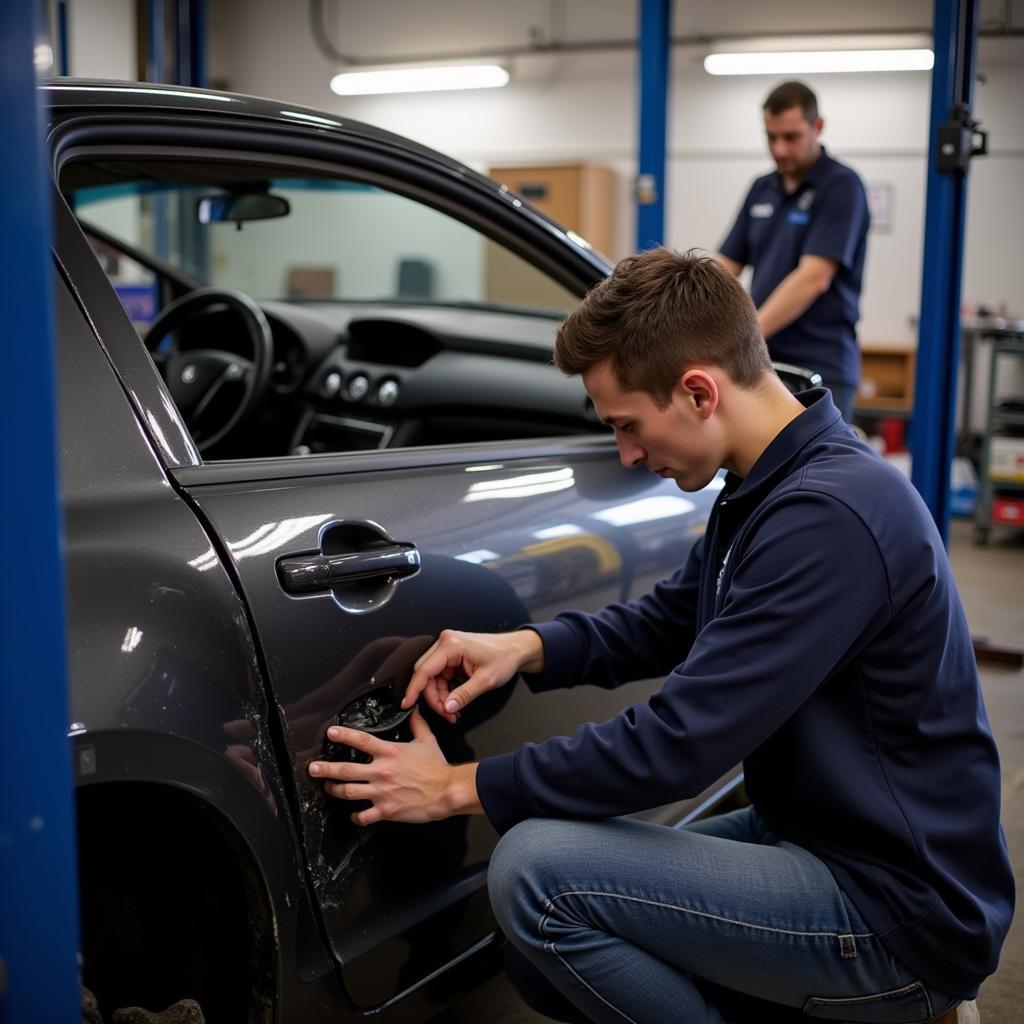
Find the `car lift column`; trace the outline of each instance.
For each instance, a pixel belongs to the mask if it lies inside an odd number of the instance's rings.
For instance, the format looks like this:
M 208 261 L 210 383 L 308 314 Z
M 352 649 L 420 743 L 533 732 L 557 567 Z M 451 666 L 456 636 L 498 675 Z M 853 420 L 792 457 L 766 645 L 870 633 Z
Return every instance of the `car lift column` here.
M 974 81 L 978 15 L 978 0 L 934 0 L 934 64 L 932 84 L 923 271 L 911 441 L 912 479 L 936 522 L 944 542 L 948 542 L 950 471 L 953 456 L 960 332 L 960 299 L 965 225 L 967 164 L 974 150 L 974 125 L 970 116 Z
M 37 21 L 39 5 L 32 0 L 8 0 L 0 6 L 0 123 L 5 144 L 0 183 L 0 267 L 0 320 L 3 324 L 4 389 L 0 404 L 0 475 L 3 490 L 0 568 L 4 582 L 3 614 L 0 620 L 0 988 L 0 1023 L 79 1021 L 81 1009 L 76 956 L 79 944 L 76 850 L 68 710 L 61 511 L 57 483 L 54 345 L 52 317 L 49 196 L 43 150 L 42 117 L 32 56 L 43 73 L 51 72 L 53 55 Z
M 639 62 L 638 72 L 640 88 L 639 117 L 639 149 L 635 195 L 637 206 L 636 233 L 636 250 L 641 251 L 659 246 L 664 242 L 664 228 L 666 157 L 666 134 L 670 65 L 671 33 L 671 0 L 641 0 Z
M 206 49 L 206 0 L 171 0 L 166 8 L 163 0 L 148 0 L 146 7 L 146 73 L 149 81 L 195 87 L 205 87 Z M 166 260 L 171 249 L 169 225 L 173 223 L 178 233 L 175 243 L 179 253 L 196 276 L 205 280 L 209 274 L 209 240 L 194 217 L 194 198 L 183 195 L 176 197 L 176 209 L 168 210 L 168 197 L 157 195 L 153 197 L 154 209 L 154 249 Z M 172 71 L 168 79 L 167 68 Z

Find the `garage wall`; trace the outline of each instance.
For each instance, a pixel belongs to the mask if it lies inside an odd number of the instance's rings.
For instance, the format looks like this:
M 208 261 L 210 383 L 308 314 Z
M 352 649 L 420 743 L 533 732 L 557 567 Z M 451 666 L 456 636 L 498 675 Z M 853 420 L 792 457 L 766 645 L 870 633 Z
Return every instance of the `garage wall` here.
M 481 169 L 500 164 L 590 161 L 611 166 L 617 175 L 614 258 L 633 247 L 634 213 L 630 196 L 636 139 L 634 54 L 625 51 L 514 59 L 512 84 L 504 89 L 461 93 L 341 98 L 329 92 L 328 79 L 337 70 L 314 45 L 306 4 L 283 5 L 271 0 L 222 0 L 211 4 L 211 74 L 232 89 L 274 96 L 378 124 L 447 152 Z M 922 72 L 884 75 L 825 75 L 807 79 L 819 93 L 830 151 L 855 166 L 869 185 L 889 186 L 892 227 L 871 233 L 861 335 L 867 343 L 914 344 L 920 286 L 930 76 Z M 712 78 L 700 67 L 704 49 L 674 47 L 666 240 L 673 246 L 715 248 L 726 231 L 751 178 L 771 168 L 761 139 L 760 104 L 775 80 L 758 77 Z M 552 5 L 534 0 L 517 6 L 454 0 L 412 7 L 397 0 L 379 0 L 373 5 L 338 0 L 329 6 L 328 33 L 337 49 L 360 57 L 428 53 L 526 44 L 530 30 L 576 41 L 635 36 L 636 5 L 607 0 L 578 0 Z M 991 132 L 992 155 L 972 170 L 964 291 L 965 303 L 1005 304 L 1024 315 L 1024 275 L 1016 252 L 1024 221 L 1018 183 L 1024 179 L 1024 120 L 1019 115 L 1019 96 L 1024 93 L 1024 39 L 982 39 L 979 67 L 986 80 L 977 88 L 976 113 Z M 884 4 L 869 0 L 852 16 L 839 6 L 790 2 L 783 13 L 755 3 L 679 5 L 674 34 L 850 27 L 852 17 L 869 28 L 906 28 L 930 23 L 931 3 Z
M 308 3 L 282 4 L 273 0 L 209 0 L 209 65 L 212 84 L 356 117 L 415 138 L 484 170 L 494 165 L 589 161 L 610 166 L 616 175 L 613 259 L 632 250 L 635 218 L 631 195 L 636 139 L 636 67 L 632 50 L 514 58 L 512 85 L 500 90 L 341 99 L 327 85 L 337 67 L 314 46 Z M 913 345 L 919 299 L 924 207 L 926 136 L 930 87 L 928 74 L 828 75 L 807 79 L 820 95 L 829 150 L 857 168 L 868 184 L 890 188 L 891 227 L 871 233 L 861 333 L 864 342 Z M 701 68 L 703 48 L 674 46 L 670 113 L 667 242 L 675 247 L 717 247 L 751 179 L 771 167 L 762 140 L 759 106 L 773 79 L 710 77 Z M 492 0 L 440 0 L 412 6 L 402 0 L 328 1 L 327 31 L 336 49 L 361 58 L 522 46 L 534 38 L 579 41 L 635 37 L 637 4 L 610 0 L 525 0 L 514 6 Z M 991 156 L 975 163 L 971 174 L 963 301 L 1024 315 L 1024 275 L 1016 248 L 1024 228 L 1019 182 L 1024 180 L 1024 118 L 1020 117 L 1018 97 L 1024 93 L 1024 38 L 981 39 L 975 112 L 991 133 Z M 749 0 L 724 4 L 676 4 L 675 35 L 850 28 L 889 30 L 925 25 L 931 20 L 931 0 L 862 0 L 855 12 L 807 0 L 789 0 L 783 9 Z M 129 79 L 135 75 L 135 5 L 134 0 L 69 0 L 73 74 Z M 996 0 L 982 5 L 983 21 L 1000 13 Z
M 69 73 L 77 77 L 102 78 L 122 80 L 135 80 L 137 76 L 136 65 L 136 0 L 67 0 L 69 51 Z

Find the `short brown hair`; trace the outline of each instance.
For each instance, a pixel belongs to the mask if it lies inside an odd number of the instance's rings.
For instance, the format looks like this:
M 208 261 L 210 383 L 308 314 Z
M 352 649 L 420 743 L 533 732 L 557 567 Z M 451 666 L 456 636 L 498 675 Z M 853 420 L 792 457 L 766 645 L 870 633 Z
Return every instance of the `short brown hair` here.
M 799 107 L 802 111 L 806 120 L 813 124 L 818 117 L 818 103 L 816 95 L 810 88 L 800 81 L 787 81 L 774 88 L 763 103 L 763 109 L 775 116 L 795 107 Z
M 578 375 L 608 358 L 622 390 L 648 392 L 660 407 L 667 405 L 676 382 L 689 365 L 704 363 L 721 366 L 740 387 L 753 388 L 772 367 L 753 303 L 737 279 L 714 258 L 691 251 L 684 254 L 667 248 L 659 248 L 620 260 L 609 277 L 594 286 L 558 329 L 553 361 L 566 375 Z

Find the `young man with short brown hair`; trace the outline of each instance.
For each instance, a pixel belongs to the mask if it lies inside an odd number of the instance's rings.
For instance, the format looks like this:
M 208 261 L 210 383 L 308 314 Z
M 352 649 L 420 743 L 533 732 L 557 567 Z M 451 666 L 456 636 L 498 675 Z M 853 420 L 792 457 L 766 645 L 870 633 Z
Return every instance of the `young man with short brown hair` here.
M 641 598 L 495 636 L 446 631 L 417 664 L 403 703 L 409 707 L 421 693 L 432 710 L 452 720 L 476 697 L 523 673 L 534 690 L 665 676 L 659 692 L 606 721 L 475 764 L 449 766 L 418 711 L 408 745 L 336 728 L 328 736 L 370 754 L 372 764 L 316 762 L 310 769 L 335 797 L 371 801 L 353 820 L 429 821 L 460 813 L 485 813 L 503 835 L 490 864 L 492 906 L 513 947 L 512 972 L 529 1002 L 560 1020 L 720 1023 L 736 993 L 759 1000 L 760 1020 L 784 1020 L 787 1009 L 847 1022 L 965 1020 L 981 981 L 993 971 L 1013 913 L 1013 881 L 999 819 L 999 766 L 981 696 L 970 638 L 942 543 L 926 509 L 907 480 L 855 437 L 823 388 L 791 396 L 768 364 L 750 300 L 716 260 L 660 250 L 624 259 L 560 327 L 554 357 L 563 370 L 581 375 L 598 414 L 613 427 L 621 459 L 697 491 L 727 470 L 706 533 L 683 566 Z M 618 817 L 698 794 L 741 760 L 752 807 L 675 829 Z

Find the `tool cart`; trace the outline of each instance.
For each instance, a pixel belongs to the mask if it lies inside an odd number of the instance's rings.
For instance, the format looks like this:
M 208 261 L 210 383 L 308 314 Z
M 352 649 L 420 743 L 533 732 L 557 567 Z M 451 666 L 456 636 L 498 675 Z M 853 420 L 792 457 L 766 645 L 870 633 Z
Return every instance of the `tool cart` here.
M 997 389 L 999 367 L 1004 360 L 1024 360 L 1024 321 L 1010 321 L 1003 326 L 986 331 L 992 341 L 992 348 L 984 433 L 980 453 L 979 480 L 975 519 L 975 542 L 981 545 L 987 543 L 992 526 L 1024 528 L 1024 394 L 1000 396 Z

